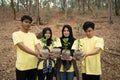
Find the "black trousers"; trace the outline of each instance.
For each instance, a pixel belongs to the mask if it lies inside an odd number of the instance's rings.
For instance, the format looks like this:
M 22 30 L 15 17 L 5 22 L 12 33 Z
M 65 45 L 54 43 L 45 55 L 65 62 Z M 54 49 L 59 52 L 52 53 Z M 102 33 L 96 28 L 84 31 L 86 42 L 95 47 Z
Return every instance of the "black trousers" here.
M 83 73 L 82 74 L 82 80 L 100 80 L 100 75 L 90 75 Z
M 21 71 L 17 69 L 16 70 L 16 80 L 36 80 L 37 74 L 37 69 L 33 69 L 29 70 Z
M 38 80 L 49 80 L 53 80 L 53 69 L 51 73 L 47 73 L 43 74 L 43 70 L 38 70 L 37 73 L 38 76 Z M 45 78 L 46 76 L 46 79 Z

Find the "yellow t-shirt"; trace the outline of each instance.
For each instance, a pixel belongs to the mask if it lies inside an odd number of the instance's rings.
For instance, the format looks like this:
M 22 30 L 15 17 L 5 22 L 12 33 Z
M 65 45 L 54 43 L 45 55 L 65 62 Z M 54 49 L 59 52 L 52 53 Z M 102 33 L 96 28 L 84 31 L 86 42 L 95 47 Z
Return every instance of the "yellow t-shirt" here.
M 55 47 L 58 46 L 56 47 L 61 47 L 62 45 L 60 39 L 57 39 L 56 43 L 55 41 Z M 73 72 L 74 71 L 73 64 L 72 62 L 70 69 L 65 72 Z M 61 64 L 60 71 L 60 72 L 64 72 L 64 68 L 63 64 Z
M 81 44 L 81 40 L 79 39 L 79 43 L 78 43 L 78 40 L 75 40 L 72 46 L 72 48 L 74 50 L 82 49 L 82 44 Z M 78 45 L 79 44 L 79 45 Z
M 25 33 L 21 31 L 16 31 L 18 32 L 14 32 L 12 36 L 14 45 L 15 45 L 17 53 L 16 68 L 22 71 L 25 70 L 27 70 L 37 68 L 37 64 L 38 60 L 37 57 L 34 56 L 27 53 L 20 49 L 17 45 L 17 43 L 22 42 L 23 42 L 23 44 L 32 50 L 35 51 L 35 45 L 39 43 L 35 35 L 35 34 L 28 32 L 29 33 Z
M 83 52 L 91 52 L 92 51 L 97 47 L 101 48 L 101 50 L 98 54 L 86 57 L 86 59 L 82 61 L 82 73 L 90 74 L 95 75 L 100 75 L 101 73 L 101 65 L 100 58 L 100 54 L 104 48 L 104 42 L 103 38 L 99 38 L 99 37 L 94 36 L 91 38 L 86 38 L 88 37 L 81 39 L 80 40 L 82 47 Z M 73 49 L 77 48 L 76 47 L 75 43 L 76 45 L 76 40 L 74 44 L 72 45 L 75 45 L 71 48 Z
M 43 64 L 44 60 L 40 61 L 40 63 L 38 65 L 38 69 L 43 69 Z M 40 40 L 39 41 L 39 42 L 42 48 L 43 47 L 44 47 L 45 44 Z M 53 47 L 52 44 L 49 46 L 48 47 L 51 51 Z M 52 67 L 54 67 L 54 62 L 52 60 Z M 47 67 L 49 64 L 49 60 L 47 60 Z
M 61 47 L 62 46 L 61 42 L 59 38 L 58 37 L 54 43 L 54 47 Z

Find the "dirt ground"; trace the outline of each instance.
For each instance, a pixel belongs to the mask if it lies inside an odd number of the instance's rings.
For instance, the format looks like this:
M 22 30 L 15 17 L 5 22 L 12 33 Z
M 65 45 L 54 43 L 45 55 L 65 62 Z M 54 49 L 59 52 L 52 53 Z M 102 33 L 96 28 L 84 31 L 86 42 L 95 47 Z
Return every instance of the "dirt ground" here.
M 54 33 L 53 32 L 53 37 L 60 37 L 61 35 L 61 29 L 63 24 L 69 24 L 72 26 L 75 38 L 79 39 L 80 38 L 84 37 L 84 33 L 80 26 L 79 32 L 76 26 L 81 25 L 86 21 L 91 21 L 95 22 L 96 26 L 96 31 L 95 31 L 97 36 L 102 37 L 104 38 L 105 44 L 105 50 L 102 55 L 101 53 L 102 71 L 102 77 L 101 75 L 102 80 L 120 80 L 120 60 L 119 62 L 120 56 L 120 17 L 117 17 L 113 16 L 113 24 L 109 24 L 108 22 L 108 18 L 103 16 L 95 18 L 89 15 L 81 15 L 80 18 L 79 18 L 75 16 L 67 20 L 63 20 L 59 21 L 55 16 L 49 23 L 50 24 L 39 26 L 32 26 L 31 30 L 32 32 L 36 32 L 38 28 L 42 28 L 46 26 L 50 26 L 52 29 Z M 13 47 L 12 37 L 12 33 L 20 29 L 20 21 L 14 20 L 12 20 L 11 16 L 7 15 L 8 16 L 3 15 L 5 16 L 0 16 L 0 80 L 15 80 L 15 69 L 16 53 L 14 45 Z M 81 63 L 79 60 L 78 63 L 79 68 Z M 80 76 L 81 74 L 81 69 L 80 71 Z

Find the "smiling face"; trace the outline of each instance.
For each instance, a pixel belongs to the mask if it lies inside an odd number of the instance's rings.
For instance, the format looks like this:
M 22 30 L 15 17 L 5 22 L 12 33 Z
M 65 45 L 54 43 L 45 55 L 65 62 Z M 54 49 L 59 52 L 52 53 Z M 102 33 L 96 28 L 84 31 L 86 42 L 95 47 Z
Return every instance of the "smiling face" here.
M 94 35 L 94 31 L 90 26 L 85 32 L 87 37 L 90 38 L 92 38 Z
M 45 36 L 48 40 L 51 36 L 51 34 L 49 30 L 48 29 L 45 33 Z
M 69 28 L 65 28 L 64 27 L 63 34 L 65 37 L 69 37 L 70 33 L 68 29 Z
M 27 19 L 26 19 L 22 21 L 22 31 L 27 32 L 30 30 L 31 25 L 31 21 Z

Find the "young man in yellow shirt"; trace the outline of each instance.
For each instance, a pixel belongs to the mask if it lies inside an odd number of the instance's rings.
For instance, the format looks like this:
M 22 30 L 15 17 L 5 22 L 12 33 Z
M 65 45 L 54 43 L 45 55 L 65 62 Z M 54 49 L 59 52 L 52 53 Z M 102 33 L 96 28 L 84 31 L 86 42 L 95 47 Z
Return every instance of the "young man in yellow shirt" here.
M 101 64 L 100 57 L 101 53 L 104 48 L 104 42 L 103 38 L 100 38 L 96 36 L 94 36 L 94 32 L 95 24 L 92 22 L 88 22 L 90 21 L 86 22 L 85 22 L 83 26 L 83 29 L 86 35 L 86 37 L 82 39 L 81 38 L 81 43 L 83 51 L 84 52 L 82 56 L 83 56 L 82 67 L 82 80 L 100 80 L 101 70 Z
M 15 45 L 17 53 L 16 68 L 16 80 L 36 80 L 37 65 L 38 59 L 41 59 L 39 52 L 40 50 L 39 51 L 40 47 L 39 42 L 36 37 L 35 34 L 34 34 L 30 32 L 29 31 L 31 26 L 32 18 L 30 16 L 26 15 L 25 15 L 21 17 L 21 27 L 20 31 L 18 31 L 14 32 L 12 36 L 14 45 Z
M 100 37 L 95 36 L 94 32 L 95 24 L 92 22 L 88 22 L 90 21 L 86 22 L 85 22 L 83 26 L 83 29 L 86 35 L 86 37 L 82 39 L 80 39 L 80 45 L 81 45 L 80 49 L 82 49 L 83 53 L 82 69 L 82 80 L 100 80 L 101 71 L 101 67 L 100 56 L 102 51 L 104 47 L 104 43 L 103 38 L 98 38 Z M 72 49 L 77 50 L 78 48 L 78 40 L 76 40 L 73 45 L 72 48 Z

